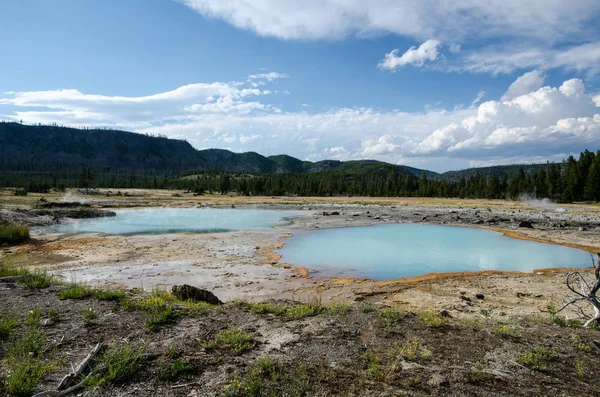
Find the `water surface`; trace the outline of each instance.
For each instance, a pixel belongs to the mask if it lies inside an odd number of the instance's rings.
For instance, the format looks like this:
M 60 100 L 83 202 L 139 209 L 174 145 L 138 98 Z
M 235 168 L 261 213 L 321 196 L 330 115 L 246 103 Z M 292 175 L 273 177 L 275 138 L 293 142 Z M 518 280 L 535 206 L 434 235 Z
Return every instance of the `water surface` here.
M 320 230 L 300 233 L 291 238 L 279 252 L 286 263 L 317 270 L 328 276 L 342 276 L 383 280 L 417 276 L 435 272 L 477 271 L 481 270 L 532 271 L 536 269 L 556 267 L 586 267 L 592 264 L 590 254 L 579 249 L 510 238 L 495 231 L 458 227 L 412 224 L 397 224 Z
M 40 229 L 46 232 L 54 232 L 72 234 L 83 233 L 132 234 L 155 234 L 188 232 L 193 233 L 203 233 L 224 232 L 234 230 L 257 230 L 266 229 L 272 226 L 285 224 L 285 217 L 296 216 L 297 212 L 243 209 L 152 208 L 144 209 L 116 210 L 117 216 L 113 217 L 85 219 L 52 226 Z

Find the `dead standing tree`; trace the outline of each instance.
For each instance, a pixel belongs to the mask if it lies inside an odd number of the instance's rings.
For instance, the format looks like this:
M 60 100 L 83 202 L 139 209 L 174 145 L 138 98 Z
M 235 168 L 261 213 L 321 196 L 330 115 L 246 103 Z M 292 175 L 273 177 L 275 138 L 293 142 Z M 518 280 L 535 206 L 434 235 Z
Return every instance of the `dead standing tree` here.
M 597 260 L 595 264 L 592 258 L 592 262 L 595 269 L 594 274 L 596 280 L 590 281 L 586 280 L 586 277 L 579 271 L 573 271 L 568 273 L 566 281 L 567 287 L 576 295 L 566 298 L 564 306 L 555 313 L 557 314 L 569 307 L 574 306 L 583 318 L 589 319 L 585 322 L 584 327 L 588 327 L 595 321 L 600 325 L 600 302 L 596 294 L 600 289 L 600 251 L 597 255 Z M 594 316 L 590 318 L 579 305 L 581 303 L 586 301 L 592 305 L 595 312 Z

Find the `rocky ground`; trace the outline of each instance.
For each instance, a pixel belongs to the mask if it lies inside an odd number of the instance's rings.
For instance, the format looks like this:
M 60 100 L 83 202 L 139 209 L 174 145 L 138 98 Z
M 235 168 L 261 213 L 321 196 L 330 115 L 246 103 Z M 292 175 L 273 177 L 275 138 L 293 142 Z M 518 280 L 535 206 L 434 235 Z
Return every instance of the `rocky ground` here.
M 124 383 L 111 382 L 85 395 L 251 395 L 256 386 L 290 385 L 291 389 L 262 395 L 300 395 L 303 390 L 310 395 L 537 395 L 548 391 L 562 395 L 596 395 L 593 369 L 600 365 L 600 352 L 593 341 L 600 339 L 598 331 L 563 326 L 575 324 L 551 318 L 547 306 L 560 304 L 566 294 L 565 277 L 569 269 L 549 269 L 528 273 L 487 272 L 427 275 L 411 279 L 379 281 L 338 278 L 330 279 L 306 269 L 290 267 L 275 252 L 295 231 L 392 223 L 440 224 L 493 229 L 514 237 L 573 246 L 593 252 L 600 252 L 600 206 L 570 205 L 559 208 L 543 202 L 523 203 L 475 200 L 401 199 L 280 198 L 198 197 L 183 193 L 134 191 L 124 195 L 69 196 L 67 201 L 84 200 L 87 208 L 48 208 L 32 210 L 41 197 L 14 200 L 4 196 L 0 217 L 34 225 L 44 225 L 63 221 L 73 210 L 106 215 L 116 207 L 155 205 L 183 206 L 230 205 L 302 211 L 292 223 L 266 233 L 245 231 L 196 235 L 111 236 L 99 235 L 61 236 L 34 229 L 31 243 L 0 248 L 0 265 L 44 269 L 63 276 L 63 281 L 85 282 L 92 286 L 127 289 L 133 300 L 145 299 L 131 288 L 167 287 L 184 282 L 212 290 L 228 304 L 194 315 L 185 311 L 174 321 L 151 332 L 146 325 L 148 313 L 90 297 L 83 300 L 58 300 L 59 285 L 39 290 L 27 290 L 17 283 L 0 283 L 1 315 L 13 314 L 21 322 L 15 333 L 24 333 L 25 312 L 39 308 L 49 348 L 66 361 L 42 379 L 39 390 L 50 388 L 98 342 L 120 347 L 126 341 L 143 344 L 148 352 L 160 354 L 160 358 L 146 363 Z M 240 353 L 202 347 L 228 328 L 241 329 L 252 337 L 252 347 Z M 181 359 L 193 367 L 184 376 L 166 381 L 159 375 Z M 288 308 L 302 304 L 310 306 L 335 305 L 333 310 L 317 310 L 315 315 L 287 316 Z M 257 313 L 254 304 L 273 300 L 286 302 L 284 314 Z M 83 314 L 90 308 L 99 315 L 97 321 L 87 321 Z M 264 355 L 276 362 L 259 361 Z M 167 353 L 174 349 L 181 351 L 175 356 Z M 61 321 L 53 320 L 57 311 Z
M 58 298 L 63 285 L 31 290 L 16 282 L 0 282 L 1 316 L 14 315 L 20 325 L 12 331 L 17 338 L 37 326 L 44 338 L 43 358 L 56 364 L 41 378 L 34 391 L 50 390 L 86 356 L 98 342 L 103 342 L 109 352 L 130 347 L 140 352 L 159 355 L 150 360 L 140 360 L 124 375 L 78 394 L 88 396 L 248 396 L 252 395 L 293 396 L 399 396 L 403 395 L 428 396 L 529 396 L 534 395 L 597 396 L 597 369 L 600 361 L 599 330 L 566 327 L 553 323 L 549 314 L 504 318 L 483 315 L 467 320 L 452 317 L 447 313 L 396 310 L 370 300 L 322 308 L 317 301 L 308 306 L 287 302 L 271 302 L 262 305 L 234 302 L 193 312 L 173 303 L 179 314 L 151 331 L 148 326 L 150 314 L 131 303 L 149 298 L 132 291 L 120 300 L 109 302 L 90 297 L 75 300 Z M 39 323 L 26 325 L 26 314 L 39 311 Z M 0 355 L 7 355 L 14 337 L 5 339 Z M 91 365 L 97 367 L 108 360 L 102 353 Z M 9 376 L 6 359 L 1 376 Z

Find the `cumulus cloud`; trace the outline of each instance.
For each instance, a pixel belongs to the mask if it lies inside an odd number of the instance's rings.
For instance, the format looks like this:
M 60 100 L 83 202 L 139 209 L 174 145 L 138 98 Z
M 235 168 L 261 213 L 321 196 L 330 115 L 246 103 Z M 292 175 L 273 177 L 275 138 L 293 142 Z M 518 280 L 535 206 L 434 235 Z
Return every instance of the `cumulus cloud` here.
M 512 162 L 559 157 L 589 148 L 600 148 L 600 110 L 596 93 L 586 93 L 584 83 L 578 79 L 567 80 L 557 87 L 523 83 L 526 79 L 522 76 L 510 87 L 532 87 L 530 92 L 522 89 L 504 99 L 480 102 L 484 93 L 479 93 L 475 107 L 447 109 L 437 108 L 416 112 L 370 108 L 343 108 L 320 111 L 283 111 L 268 103 L 267 98 L 275 94 L 272 90 L 252 88 L 249 82 L 211 83 L 190 84 L 170 91 L 142 97 L 129 97 L 88 94 L 75 90 L 17 92 L 0 94 L 0 113 L 13 120 L 23 119 L 25 123 L 55 123 L 78 126 L 107 126 L 186 139 L 197 148 L 219 147 L 239 151 L 254 151 L 267 155 L 284 153 L 308 160 L 335 159 L 347 160 L 368 158 L 441 170 L 455 169 L 477 164 Z
M 556 42 L 566 37 L 582 36 L 595 28 L 588 25 L 600 13 L 600 3 L 587 0 L 556 1 L 532 0 L 525 2 L 518 0 L 491 0 L 484 3 L 478 0 L 464 0 L 457 4 L 456 0 L 423 0 L 411 2 L 401 2 L 394 0 L 366 1 L 358 0 L 318 0 L 296 1 L 263 0 L 178 0 L 205 17 L 221 19 L 240 29 L 248 30 L 262 36 L 275 37 L 286 40 L 296 40 L 339 39 L 349 35 L 369 36 L 390 33 L 422 40 L 432 37 L 437 37 L 444 41 L 468 39 L 473 40 L 490 37 L 508 37 Z
M 409 64 L 420 68 L 427 61 L 435 61 L 438 57 L 438 47 L 440 44 L 439 40 L 429 39 L 420 45 L 418 48 L 413 46 L 400 56 L 398 56 L 398 49 L 395 49 L 385 55 L 385 57 L 378 65 L 381 69 L 394 70 L 398 68 Z
M 580 79 L 573 79 L 563 82 L 559 88 L 547 86 L 525 93 L 519 90 L 520 95 L 508 100 L 483 102 L 477 109 L 477 113 L 464 119 L 459 123 L 450 124 L 435 131 L 420 143 L 414 152 L 419 154 L 442 152 L 459 157 L 485 157 L 499 151 L 505 154 L 519 152 L 523 154 L 546 153 L 581 150 L 585 147 L 596 147 L 600 142 L 600 111 L 591 96 L 585 93 L 585 87 Z M 511 87 L 525 85 L 521 76 Z

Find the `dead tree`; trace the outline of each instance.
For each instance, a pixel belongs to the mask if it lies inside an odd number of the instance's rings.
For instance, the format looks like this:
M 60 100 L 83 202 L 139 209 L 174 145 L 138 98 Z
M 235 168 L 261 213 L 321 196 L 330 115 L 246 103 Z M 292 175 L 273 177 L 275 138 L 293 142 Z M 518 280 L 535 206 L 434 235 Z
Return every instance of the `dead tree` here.
M 585 276 L 579 271 L 573 271 L 567 274 L 566 284 L 569 289 L 574 295 L 567 298 L 562 308 L 556 311 L 556 314 L 564 310 L 569 307 L 575 307 L 580 314 L 582 318 L 587 319 L 584 325 L 587 329 L 595 320 L 600 325 L 600 302 L 596 294 L 600 289 L 600 252 L 598 252 L 595 264 L 592 256 L 592 262 L 595 269 L 594 274 L 595 280 L 591 281 L 587 280 Z M 579 305 L 584 302 L 588 302 L 593 308 L 595 312 L 594 316 L 590 318 Z

